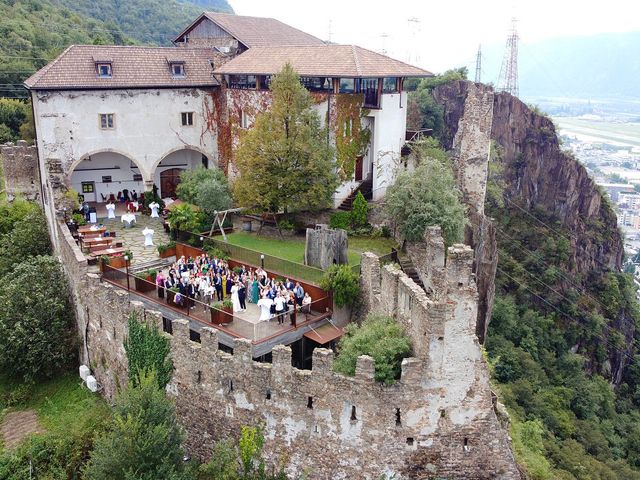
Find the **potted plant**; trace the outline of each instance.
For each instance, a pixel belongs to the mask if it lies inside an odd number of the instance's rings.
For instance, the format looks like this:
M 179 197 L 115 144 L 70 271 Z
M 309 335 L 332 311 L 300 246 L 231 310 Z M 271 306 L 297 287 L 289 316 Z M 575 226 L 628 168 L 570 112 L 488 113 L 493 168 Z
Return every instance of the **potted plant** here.
M 225 299 L 224 301 L 215 303 L 211 308 L 211 322 L 218 325 L 223 324 L 229 323 L 233 321 L 233 304 L 230 299 Z
M 167 293 L 166 297 L 167 303 L 171 305 L 175 305 L 174 299 L 175 295 L 175 294 L 179 292 L 179 288 L 178 286 L 174 286 L 170 288 L 169 288 L 166 293 Z
M 110 259 L 109 264 L 111 267 L 120 269 L 126 266 L 126 263 L 124 259 L 124 256 L 120 255 L 118 256 L 113 256 L 109 257 Z
M 155 284 L 152 280 L 150 269 L 145 271 L 139 272 L 134 275 L 134 284 L 136 290 L 143 293 L 151 291 L 155 289 Z
M 159 254 L 160 258 L 168 258 L 174 256 L 176 256 L 176 246 L 175 242 L 171 241 L 170 243 L 158 245 L 157 249 Z
M 106 269 L 105 267 L 106 265 L 110 265 L 111 261 L 111 258 L 107 255 L 103 255 L 99 257 L 98 261 L 99 263 L 100 269 L 103 273 Z

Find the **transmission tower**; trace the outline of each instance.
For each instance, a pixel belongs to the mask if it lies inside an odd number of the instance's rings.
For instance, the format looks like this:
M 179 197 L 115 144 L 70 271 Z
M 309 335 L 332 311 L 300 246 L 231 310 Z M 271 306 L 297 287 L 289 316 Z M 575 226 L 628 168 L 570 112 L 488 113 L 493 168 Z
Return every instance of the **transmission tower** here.
M 419 61 L 419 56 L 417 53 L 414 57 L 414 52 L 419 51 L 417 43 L 418 39 L 418 35 L 420 32 L 420 19 L 416 17 L 412 17 L 408 19 L 408 28 L 409 36 L 407 56 L 407 63 L 412 64 L 417 64 Z
M 481 83 L 482 58 L 481 49 L 481 45 L 479 45 L 476 62 L 475 78 L 475 82 L 477 83 Z
M 497 91 L 502 92 L 507 92 L 515 96 L 519 95 L 518 78 L 518 64 L 517 60 L 518 54 L 518 45 L 517 20 L 513 17 L 511 30 L 507 39 L 506 47 L 500 71 L 500 75 L 498 81 Z

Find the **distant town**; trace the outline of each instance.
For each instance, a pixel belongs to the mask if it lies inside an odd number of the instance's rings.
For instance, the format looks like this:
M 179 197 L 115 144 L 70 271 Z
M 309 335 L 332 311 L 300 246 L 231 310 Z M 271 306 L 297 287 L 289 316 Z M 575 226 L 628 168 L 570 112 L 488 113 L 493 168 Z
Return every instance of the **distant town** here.
M 613 104 L 608 102 L 598 103 L 586 101 L 562 106 L 560 102 L 544 105 L 544 110 L 551 113 L 558 128 L 563 147 L 572 152 L 577 159 L 583 163 L 599 186 L 607 192 L 617 214 L 618 225 L 624 234 L 626 259 L 625 260 L 625 271 L 633 274 L 640 298 L 640 106 L 631 103 L 617 102 Z

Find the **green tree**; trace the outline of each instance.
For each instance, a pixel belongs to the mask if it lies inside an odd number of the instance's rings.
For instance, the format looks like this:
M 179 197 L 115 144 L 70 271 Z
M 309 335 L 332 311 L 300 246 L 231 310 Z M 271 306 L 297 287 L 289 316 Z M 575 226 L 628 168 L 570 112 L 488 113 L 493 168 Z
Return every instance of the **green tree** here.
M 173 480 L 186 479 L 181 444 L 183 435 L 177 421 L 174 405 L 166 397 L 164 391 L 159 389 L 155 373 L 142 373 L 135 385 L 129 385 L 119 396 L 116 401 L 113 423 L 108 433 L 96 439 L 95 447 L 83 472 L 85 478 L 93 480 L 155 480 L 162 479 Z
M 20 139 L 20 127 L 28 118 L 30 106 L 24 102 L 16 99 L 6 98 L 0 98 L 0 125 L 5 125 L 11 133 L 11 138 L 9 140 L 14 141 Z
M 199 167 L 193 170 L 186 170 L 181 173 L 181 181 L 176 190 L 178 197 L 186 202 L 196 205 L 211 216 L 213 212 L 227 209 L 231 204 L 231 195 L 229 185 L 227 179 L 222 171 L 218 169 L 206 169 L 203 167 Z
M 347 305 L 352 306 L 358 304 L 360 297 L 360 280 L 359 275 L 355 273 L 349 265 L 339 265 L 333 264 L 325 272 L 320 282 L 321 288 L 328 291 L 333 291 L 333 298 L 337 307 L 341 308 Z
M 167 216 L 167 220 L 171 227 L 172 231 L 191 231 L 198 228 L 202 222 L 202 213 L 194 208 L 191 204 L 185 203 L 183 204 L 177 205 L 171 208 Z
M 369 315 L 363 322 L 361 326 L 353 323 L 346 327 L 346 334 L 341 338 L 338 348 L 338 354 L 333 364 L 334 370 L 340 373 L 351 376 L 355 375 L 356 364 L 358 356 L 367 355 L 373 357 L 375 364 L 375 379 L 386 384 L 393 384 L 400 376 L 402 358 L 410 357 L 412 350 L 411 341 L 405 333 L 401 325 L 392 318 L 378 315 Z
M 124 343 L 124 347 L 127 355 L 129 370 L 129 383 L 136 386 L 139 379 L 144 372 L 152 371 L 156 372 L 155 377 L 158 383 L 158 387 L 162 389 L 169 383 L 173 370 L 173 365 L 170 355 L 170 344 L 168 339 L 154 326 L 142 323 L 133 312 L 129 317 L 128 324 L 128 335 Z
M 466 223 L 465 208 L 461 201 L 461 194 L 456 185 L 452 167 L 449 161 L 435 158 L 424 154 L 419 144 L 414 147 L 414 153 L 419 164 L 413 172 L 406 171 L 399 174 L 394 184 L 387 189 L 386 200 L 386 210 L 388 217 L 397 223 L 404 238 L 411 241 L 422 241 L 426 226 L 437 225 L 441 227 L 444 239 L 447 245 L 451 245 L 461 239 Z
M 55 258 L 45 256 L 31 258 L 16 265 L 11 274 L 3 277 L 3 287 L 0 291 L 0 369 L 9 376 L 22 378 L 26 381 L 53 376 L 71 365 L 75 362 L 77 341 L 73 311 L 68 284 L 60 264 Z
M 328 144 L 326 129 L 322 128 L 318 113 L 314 110 L 311 94 L 301 85 L 300 79 L 289 63 L 274 78 L 271 85 L 273 100 L 270 110 L 257 114 L 253 128 L 242 133 L 236 155 L 236 162 L 240 175 L 233 187 L 235 199 L 241 207 L 255 207 L 268 212 L 311 210 L 329 206 L 338 181 L 334 159 L 334 149 Z
M 0 238 L 0 275 L 5 275 L 12 271 L 14 267 L 20 262 L 32 257 L 43 255 L 50 255 L 52 250 L 51 244 L 44 214 L 38 207 L 31 211 L 23 218 L 17 221 L 13 226 L 12 231 Z
M 362 193 L 359 190 L 353 202 L 352 207 L 350 214 L 352 227 L 355 229 L 365 227 L 368 223 L 368 204 Z

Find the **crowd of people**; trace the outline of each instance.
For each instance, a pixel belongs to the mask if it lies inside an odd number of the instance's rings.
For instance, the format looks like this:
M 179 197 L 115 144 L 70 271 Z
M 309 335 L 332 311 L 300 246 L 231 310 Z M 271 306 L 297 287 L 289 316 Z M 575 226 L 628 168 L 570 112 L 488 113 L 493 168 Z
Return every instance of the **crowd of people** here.
M 288 279 L 281 281 L 269 277 L 266 271 L 260 268 L 253 269 L 242 266 L 234 270 L 222 259 L 203 254 L 194 258 L 182 256 L 167 269 L 156 276 L 159 297 L 164 298 L 167 290 L 175 291 L 174 302 L 180 305 L 185 305 L 189 308 L 196 308 L 195 299 L 202 303 L 205 309 L 214 303 L 230 299 L 233 305 L 233 312 L 247 312 L 247 303 L 253 303 L 260 308 L 260 321 L 276 318 L 279 324 L 284 324 L 286 313 L 298 309 L 306 313 L 310 312 L 311 297 L 298 282 L 295 283 Z

